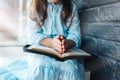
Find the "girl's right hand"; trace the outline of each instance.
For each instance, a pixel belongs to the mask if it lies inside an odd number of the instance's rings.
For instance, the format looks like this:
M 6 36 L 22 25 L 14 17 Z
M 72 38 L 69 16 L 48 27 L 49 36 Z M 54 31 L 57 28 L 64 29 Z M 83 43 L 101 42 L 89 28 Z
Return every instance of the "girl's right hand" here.
M 59 52 L 62 53 L 62 45 L 61 40 L 62 36 L 60 35 L 58 35 L 52 39 L 52 46 L 51 44 L 52 48 L 53 48 Z

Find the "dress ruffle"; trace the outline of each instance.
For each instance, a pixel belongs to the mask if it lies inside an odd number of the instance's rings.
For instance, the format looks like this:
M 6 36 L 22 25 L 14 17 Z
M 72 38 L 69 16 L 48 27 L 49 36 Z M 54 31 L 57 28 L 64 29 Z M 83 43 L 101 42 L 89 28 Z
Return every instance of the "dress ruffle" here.
M 75 66 L 78 65 L 76 61 L 77 60 L 69 60 L 64 62 L 56 61 L 52 59 L 48 58 L 44 56 L 44 57 L 37 56 L 33 56 L 33 58 L 31 55 L 32 58 L 30 62 L 29 59 L 23 59 L 17 60 L 3 68 L 0 68 L 0 80 L 84 80 L 84 67 L 82 61 L 81 61 L 79 66 Z M 74 66 L 71 66 L 72 65 Z

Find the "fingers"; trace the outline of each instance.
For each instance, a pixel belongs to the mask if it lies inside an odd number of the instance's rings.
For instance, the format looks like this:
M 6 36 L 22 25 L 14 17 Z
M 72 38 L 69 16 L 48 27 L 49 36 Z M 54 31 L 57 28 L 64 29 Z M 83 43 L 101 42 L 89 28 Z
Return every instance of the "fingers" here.
M 69 46 L 68 45 L 68 40 L 67 39 L 63 39 L 62 42 L 62 51 L 63 53 L 67 50 Z
M 66 49 L 65 45 L 66 41 L 65 37 L 61 35 L 57 35 L 53 40 L 53 48 L 60 52 L 60 53 L 64 53 L 66 50 Z
M 65 37 L 60 35 L 60 39 L 62 40 L 66 38 Z
M 68 40 L 64 39 L 62 41 L 62 53 L 64 53 L 67 49 L 67 45 L 66 47 L 67 41 Z
M 54 38 L 60 39 L 60 35 L 58 35 Z
M 64 38 L 65 40 L 65 37 L 61 35 L 57 35 L 56 38 L 58 38 L 61 42 Z
M 61 41 L 59 40 L 60 36 L 55 36 L 57 37 L 53 38 L 52 43 L 52 47 L 58 51 L 61 52 Z

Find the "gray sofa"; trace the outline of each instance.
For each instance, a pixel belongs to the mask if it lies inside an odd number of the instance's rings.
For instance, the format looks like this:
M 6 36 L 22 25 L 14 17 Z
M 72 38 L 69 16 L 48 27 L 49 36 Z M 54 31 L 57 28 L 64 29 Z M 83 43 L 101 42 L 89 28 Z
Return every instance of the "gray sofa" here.
M 92 54 L 97 55 L 97 57 L 92 59 L 86 60 L 85 65 L 86 63 L 86 69 L 90 70 L 91 72 L 91 80 L 120 80 L 120 0 L 84 0 L 85 3 L 83 3 L 81 8 L 79 11 L 80 18 L 81 22 L 82 40 L 82 44 L 81 48 L 87 52 L 91 53 Z

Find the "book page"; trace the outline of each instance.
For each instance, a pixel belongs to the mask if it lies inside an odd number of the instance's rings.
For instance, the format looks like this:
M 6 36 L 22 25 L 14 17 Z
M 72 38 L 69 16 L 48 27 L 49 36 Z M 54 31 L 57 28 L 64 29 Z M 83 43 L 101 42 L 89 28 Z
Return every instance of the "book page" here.
M 57 52 L 55 49 L 44 46 L 39 45 L 41 46 L 33 45 L 27 48 L 29 49 L 36 50 L 41 52 L 45 52 L 49 54 L 58 56 L 58 57 L 62 58 L 62 55 L 59 55 L 62 53 Z
M 85 56 L 91 56 L 91 55 L 84 51 L 80 49 L 76 48 L 70 48 L 72 49 L 68 49 L 64 54 L 63 52 L 62 57 L 75 56 L 82 56 L 80 57 Z

